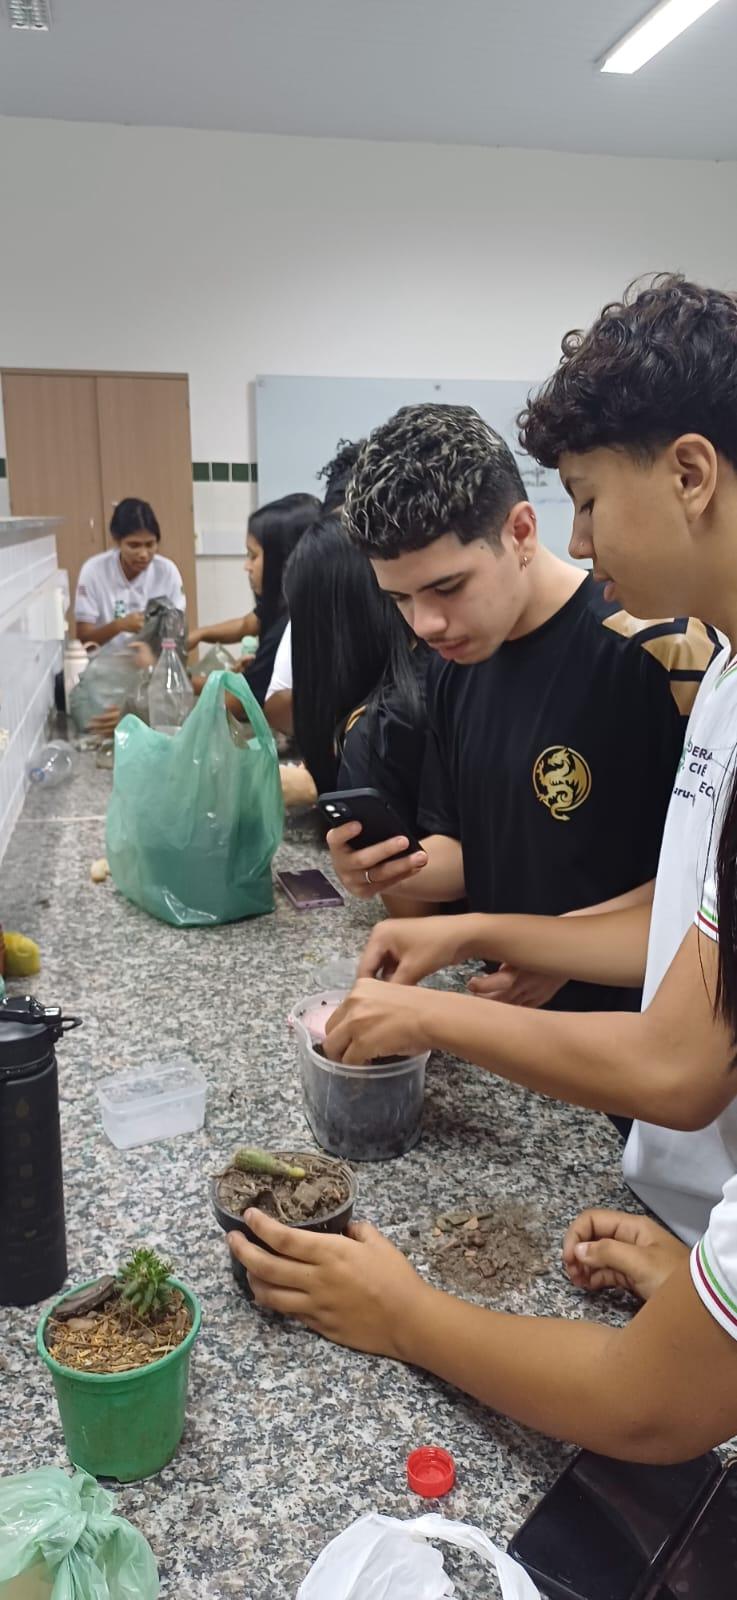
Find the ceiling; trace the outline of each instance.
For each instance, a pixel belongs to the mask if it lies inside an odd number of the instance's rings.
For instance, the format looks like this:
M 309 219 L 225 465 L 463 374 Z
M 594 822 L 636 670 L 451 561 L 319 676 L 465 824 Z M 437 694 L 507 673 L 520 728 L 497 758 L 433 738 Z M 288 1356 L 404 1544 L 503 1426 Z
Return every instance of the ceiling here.
M 664 157 L 737 158 L 737 0 L 724 0 L 632 78 L 600 75 L 593 62 L 647 10 L 648 0 L 52 0 L 54 25 L 49 35 L 11 32 L 0 0 L 0 112 L 6 115 L 303 135 L 521 147 Z

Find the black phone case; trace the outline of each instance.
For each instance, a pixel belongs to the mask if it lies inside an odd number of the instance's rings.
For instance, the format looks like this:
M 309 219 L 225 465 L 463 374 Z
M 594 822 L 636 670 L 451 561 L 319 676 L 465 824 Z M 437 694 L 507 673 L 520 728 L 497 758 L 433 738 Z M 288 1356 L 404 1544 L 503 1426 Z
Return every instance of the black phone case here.
M 421 847 L 391 806 L 377 790 L 365 789 L 321 794 L 318 798 L 318 805 L 331 827 L 341 826 L 354 820 L 362 823 L 362 834 L 348 846 L 355 851 L 382 843 L 396 836 L 406 836 L 410 842 L 407 849 L 398 853 L 393 859 L 400 859 L 417 852 Z M 344 814 L 337 819 L 328 812 L 327 808 L 330 804 L 343 806 Z
M 658 1592 L 666 1568 L 674 1553 L 690 1535 L 723 1476 L 721 1459 L 712 1450 L 705 1459 L 712 1461 L 712 1475 L 705 1478 L 702 1490 L 698 1498 L 680 1520 L 641 1578 L 627 1595 L 619 1595 L 617 1600 L 658 1600 Z M 525 1559 L 526 1532 L 535 1517 L 553 1498 L 561 1481 L 572 1474 L 578 1462 L 591 1453 L 579 1450 L 570 1460 L 562 1473 L 530 1513 L 525 1522 L 509 1542 L 508 1552 L 522 1566 L 539 1588 L 543 1600 L 591 1600 L 584 1587 L 573 1587 L 559 1581 Z M 571 1534 L 575 1539 L 575 1529 L 571 1528 Z

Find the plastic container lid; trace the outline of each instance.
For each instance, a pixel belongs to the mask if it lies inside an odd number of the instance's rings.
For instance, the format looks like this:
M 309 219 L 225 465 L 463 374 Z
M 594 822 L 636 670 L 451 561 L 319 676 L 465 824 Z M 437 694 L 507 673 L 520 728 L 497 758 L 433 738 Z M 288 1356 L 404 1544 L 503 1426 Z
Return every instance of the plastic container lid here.
M 452 1489 L 456 1480 L 456 1471 L 454 1459 L 448 1451 L 440 1447 L 432 1446 L 423 1446 L 412 1452 L 407 1459 L 407 1475 L 409 1488 L 421 1497 L 431 1499 L 442 1497 Z
M 184 1096 L 198 1093 L 206 1089 L 206 1080 L 197 1066 L 186 1058 L 181 1057 L 162 1063 L 147 1063 L 134 1073 L 121 1073 L 99 1081 L 96 1086 L 98 1100 L 103 1110 L 128 1116 L 178 1101 Z

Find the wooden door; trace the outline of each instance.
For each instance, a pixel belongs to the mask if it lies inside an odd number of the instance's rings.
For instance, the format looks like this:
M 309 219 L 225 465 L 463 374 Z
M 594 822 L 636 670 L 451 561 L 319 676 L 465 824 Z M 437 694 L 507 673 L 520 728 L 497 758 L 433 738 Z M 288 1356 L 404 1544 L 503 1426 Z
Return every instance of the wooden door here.
M 105 549 L 105 528 L 100 463 L 96 381 L 93 375 L 63 373 L 3 372 L 2 383 L 11 514 L 21 516 L 49 515 L 64 518 L 56 533 L 59 564 L 69 573 L 71 600 L 69 619 L 72 632 L 74 599 L 79 570 L 85 559 Z
M 184 376 L 97 375 L 97 388 L 101 473 L 106 525 L 117 502 L 129 496 L 145 499 L 152 504 L 161 529 L 161 553 L 175 561 L 181 573 L 187 600 L 189 626 L 197 624 L 197 608 L 188 379 Z

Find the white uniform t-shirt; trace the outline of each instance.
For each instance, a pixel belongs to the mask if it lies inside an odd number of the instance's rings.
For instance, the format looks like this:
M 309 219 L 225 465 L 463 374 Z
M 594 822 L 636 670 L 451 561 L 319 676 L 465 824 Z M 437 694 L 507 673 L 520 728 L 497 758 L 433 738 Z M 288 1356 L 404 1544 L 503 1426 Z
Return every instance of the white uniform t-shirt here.
M 649 939 L 642 1009 L 648 1006 L 693 922 L 705 936 L 717 940 L 715 869 L 722 813 L 737 758 L 737 661 L 727 662 L 723 652 L 706 672 L 689 720 L 684 748 L 667 815 L 658 868 Z M 737 1097 L 710 1126 L 695 1132 L 673 1131 L 636 1120 L 624 1151 L 623 1168 L 625 1179 L 641 1200 L 690 1245 L 702 1235 L 725 1186 L 737 1172 Z M 733 1188 L 732 1215 L 737 1217 L 737 1189 Z M 737 1233 L 732 1255 L 737 1268 Z
M 291 622 L 287 622 L 276 652 L 271 678 L 265 699 L 278 692 L 293 691 L 293 677 L 291 631 Z
M 181 611 L 187 608 L 181 576 L 177 567 L 169 558 L 156 554 L 145 570 L 131 582 L 123 572 L 118 549 L 111 549 L 86 560 L 81 569 L 75 597 L 75 617 L 77 621 L 100 625 L 135 612 L 144 612 L 149 599 L 162 598 Z M 110 642 L 115 646 L 124 647 L 134 635 L 124 632 L 114 636 Z
M 737 1339 L 737 1176 L 732 1176 L 725 1185 L 723 1197 L 712 1213 L 706 1233 L 691 1253 L 691 1274 L 694 1285 L 705 1306 L 720 1324 L 733 1338 Z

